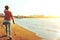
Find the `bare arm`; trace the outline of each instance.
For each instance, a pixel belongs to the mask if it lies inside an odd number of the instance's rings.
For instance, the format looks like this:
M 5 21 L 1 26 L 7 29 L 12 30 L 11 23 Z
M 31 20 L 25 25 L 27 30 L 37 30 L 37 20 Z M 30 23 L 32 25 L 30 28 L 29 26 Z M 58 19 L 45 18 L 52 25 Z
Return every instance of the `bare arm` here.
M 11 12 L 11 16 L 13 23 L 14 25 L 15 23 L 14 18 Z

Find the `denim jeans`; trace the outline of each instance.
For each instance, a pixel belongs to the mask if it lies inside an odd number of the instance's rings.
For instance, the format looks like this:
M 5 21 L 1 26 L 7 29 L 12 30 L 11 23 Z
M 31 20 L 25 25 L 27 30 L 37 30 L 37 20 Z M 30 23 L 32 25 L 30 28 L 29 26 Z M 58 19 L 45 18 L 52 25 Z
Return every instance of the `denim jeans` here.
M 12 25 L 11 21 L 6 20 L 2 23 L 5 25 L 6 29 L 6 34 L 7 36 L 9 32 L 9 35 L 12 35 L 12 26 L 10 25 Z

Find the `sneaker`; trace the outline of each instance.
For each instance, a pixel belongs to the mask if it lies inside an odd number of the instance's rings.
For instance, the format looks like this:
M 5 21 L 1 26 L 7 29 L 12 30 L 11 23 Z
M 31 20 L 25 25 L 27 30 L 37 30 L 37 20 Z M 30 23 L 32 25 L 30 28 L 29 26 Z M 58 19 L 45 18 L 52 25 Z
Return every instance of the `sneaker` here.
M 12 40 L 11 36 L 9 39 L 6 40 Z
M 7 37 L 7 35 L 3 35 L 2 37 Z

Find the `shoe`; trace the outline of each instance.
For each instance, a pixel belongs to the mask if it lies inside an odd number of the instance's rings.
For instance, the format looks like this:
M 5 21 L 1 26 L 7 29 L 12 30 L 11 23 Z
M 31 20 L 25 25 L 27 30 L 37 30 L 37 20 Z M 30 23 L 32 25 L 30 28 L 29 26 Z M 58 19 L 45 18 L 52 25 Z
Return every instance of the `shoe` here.
M 12 40 L 11 36 L 9 39 L 6 40 Z
M 7 37 L 7 35 L 3 35 L 2 37 Z
M 0 38 L 7 37 L 7 35 L 2 35 L 4 36 L 0 36 Z

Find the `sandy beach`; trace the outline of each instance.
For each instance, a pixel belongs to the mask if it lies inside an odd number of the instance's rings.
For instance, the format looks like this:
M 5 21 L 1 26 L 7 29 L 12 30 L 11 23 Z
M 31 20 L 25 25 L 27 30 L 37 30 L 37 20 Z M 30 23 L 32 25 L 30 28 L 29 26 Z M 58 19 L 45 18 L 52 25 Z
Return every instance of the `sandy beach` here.
M 15 40 L 41 40 L 43 39 L 37 36 L 36 35 L 36 34 L 24 28 L 17 24 L 13 24 L 12 27 L 12 39 Z M 2 26 L 3 18 L 0 18 L 0 37 L 4 35 L 5 35 L 5 26 L 3 24 Z M 1 40 L 7 40 L 7 38 L 5 37 L 1 38 L 0 39 Z

